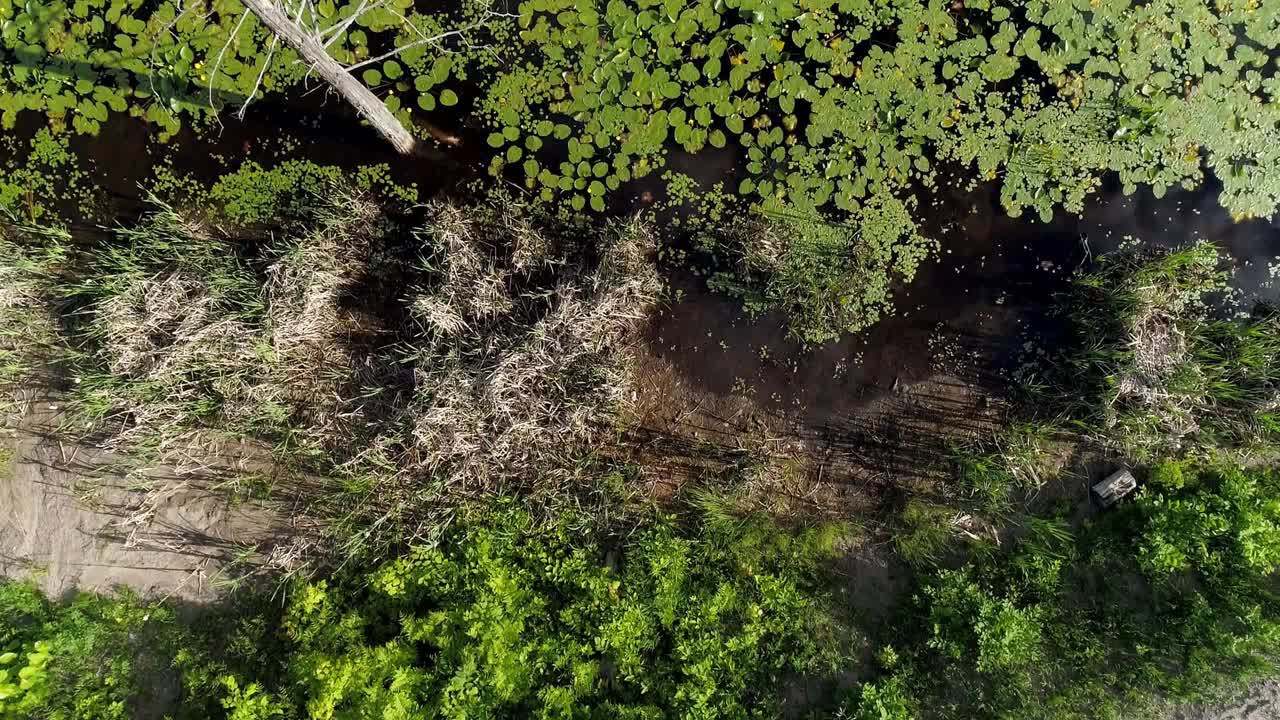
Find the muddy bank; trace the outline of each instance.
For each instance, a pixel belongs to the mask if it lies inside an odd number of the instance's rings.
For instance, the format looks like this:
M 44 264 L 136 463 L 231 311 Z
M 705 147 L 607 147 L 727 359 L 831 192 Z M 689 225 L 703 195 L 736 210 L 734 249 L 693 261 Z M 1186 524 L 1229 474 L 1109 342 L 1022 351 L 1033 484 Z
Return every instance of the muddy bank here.
M 1265 680 L 1249 684 L 1245 687 L 1227 695 L 1221 701 L 1193 705 L 1170 710 L 1168 714 L 1169 720 L 1272 720 L 1280 716 L 1280 680 Z
M 227 484 L 255 468 L 247 457 L 198 457 L 175 451 L 164 464 L 121 465 L 121 458 L 65 438 L 57 427 L 61 418 L 56 400 L 31 398 L 21 404 L 21 413 L 7 426 L 2 446 L 9 460 L 0 472 L 0 574 L 16 578 L 33 578 L 46 593 L 55 598 L 77 590 L 109 591 L 124 585 L 146 597 L 175 599 L 198 605 L 218 600 L 232 585 L 267 570 L 278 571 L 300 557 L 317 528 L 298 524 L 280 504 L 240 496 Z

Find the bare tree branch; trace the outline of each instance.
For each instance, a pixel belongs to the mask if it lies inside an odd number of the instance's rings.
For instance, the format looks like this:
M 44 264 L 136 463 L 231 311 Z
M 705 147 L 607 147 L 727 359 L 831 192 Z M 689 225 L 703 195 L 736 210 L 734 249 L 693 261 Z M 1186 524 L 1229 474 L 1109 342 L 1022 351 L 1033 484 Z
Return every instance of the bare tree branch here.
M 450 31 L 434 36 L 421 39 L 398 47 L 393 50 L 379 56 L 367 59 L 358 63 L 347 66 L 347 70 L 351 72 L 375 63 L 389 59 L 409 49 L 430 43 L 436 43 L 445 38 L 464 35 L 468 31 L 480 25 L 476 24 L 465 28 Z
M 214 82 L 226 51 L 228 47 L 232 44 L 241 28 L 249 16 L 249 12 L 242 15 L 219 52 L 209 76 L 208 96 L 209 100 L 209 105 L 211 109 L 216 109 L 214 103 Z
M 269 67 L 279 40 L 278 36 L 273 36 L 269 50 L 254 84 L 237 113 L 237 118 L 243 121 L 249 104 L 251 103 L 259 88 L 266 72 Z
M 334 34 L 324 42 L 324 47 L 327 48 L 339 39 L 347 29 L 359 19 L 363 14 L 377 9 L 385 5 L 386 0 L 380 0 L 372 5 L 368 5 L 368 0 L 362 0 L 361 4 L 351 16 L 341 22 L 326 29 L 321 32 L 321 38 L 332 33 Z
M 328 53 L 317 37 L 304 30 L 279 6 L 270 0 L 242 0 L 243 4 L 287 46 L 295 50 L 314 72 L 346 100 L 386 139 L 402 154 L 411 154 L 417 148 L 417 141 L 378 97 L 332 57 Z
M 444 43 L 451 38 L 459 38 L 462 46 L 470 48 L 486 47 L 473 42 L 468 33 L 483 26 L 492 18 L 516 18 L 516 14 L 487 10 L 479 20 L 468 26 L 429 36 L 423 29 L 394 9 L 389 9 L 419 38 L 382 54 L 345 67 L 328 53 L 328 48 L 340 39 L 363 15 L 386 6 L 389 0 L 361 0 L 351 15 L 326 28 L 320 28 L 321 19 L 312 0 L 286 0 L 241 0 L 247 10 L 241 17 L 220 50 L 212 70 L 215 79 L 228 48 L 235 40 L 248 16 L 252 14 L 273 33 L 272 42 L 253 85 L 236 114 L 242 120 L 249 106 L 258 94 L 277 47 L 282 43 L 298 53 L 300 62 L 307 66 L 304 82 L 313 72 L 323 80 L 328 88 L 344 98 L 386 139 L 401 153 L 411 153 L 417 148 L 417 141 L 380 99 L 353 75 L 354 71 L 385 61 L 408 50 L 428 44 L 437 45 L 443 52 L 454 52 Z M 418 123 L 433 137 L 444 143 L 458 145 L 462 139 L 419 119 Z M 213 107 L 213 83 L 211 79 L 209 90 L 210 107 Z

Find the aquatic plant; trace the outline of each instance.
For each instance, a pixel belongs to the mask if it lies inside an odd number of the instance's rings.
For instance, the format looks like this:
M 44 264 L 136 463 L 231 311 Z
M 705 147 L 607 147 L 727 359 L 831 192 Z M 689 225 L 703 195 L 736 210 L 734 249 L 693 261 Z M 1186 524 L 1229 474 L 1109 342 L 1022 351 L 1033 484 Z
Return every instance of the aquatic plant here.
M 523 0 L 515 13 L 500 13 L 486 0 L 466 0 L 447 10 L 419 11 L 410 0 L 376 4 L 324 1 L 315 20 L 336 58 L 352 64 L 405 125 L 430 138 L 414 121 L 445 110 L 481 127 L 493 174 L 518 180 L 535 197 L 576 210 L 606 211 L 611 195 L 633 180 L 664 171 L 671 151 L 725 155 L 736 165 L 731 182 L 743 205 L 790 207 L 810 221 L 846 225 L 872 241 L 846 243 L 838 264 L 866 284 L 864 304 L 880 307 L 889 281 L 912 278 L 914 261 L 867 264 L 857 258 L 892 251 L 915 259 L 922 244 L 917 231 L 885 235 L 863 226 L 866 210 L 943 186 L 999 180 L 1005 210 L 1048 217 L 1059 207 L 1078 213 L 1105 173 L 1115 173 L 1127 191 L 1197 186 L 1209 170 L 1222 182 L 1221 202 L 1238 218 L 1270 216 L 1280 204 L 1280 84 L 1272 61 L 1280 41 L 1275 4 L 1233 0 L 1207 5 L 1193 0 L 1157 0 L 1137 6 L 1126 0 L 1086 3 L 914 0 Z M 288 94 L 304 80 L 305 68 L 291 51 L 263 53 L 268 33 L 233 0 L 215 0 L 199 12 L 177 1 L 81 0 L 73 4 L 0 1 L 0 117 L 10 128 L 20 111 L 44 111 L 53 126 L 93 133 L 111 111 L 145 116 L 171 134 L 186 117 L 209 123 L 215 108 L 248 95 L 260 80 L 263 93 Z M 866 324 L 839 320 L 814 330 L 811 318 L 799 317 L 797 335 L 816 339 Z M 836 287 L 821 303 L 840 303 L 852 281 L 814 277 L 803 284 Z M 764 291 L 756 299 L 785 310 L 812 298 Z M 453 26 L 476 29 L 437 43 L 418 43 Z M 379 48 L 408 47 L 384 60 Z M 737 285 L 761 285 L 756 278 L 736 277 Z

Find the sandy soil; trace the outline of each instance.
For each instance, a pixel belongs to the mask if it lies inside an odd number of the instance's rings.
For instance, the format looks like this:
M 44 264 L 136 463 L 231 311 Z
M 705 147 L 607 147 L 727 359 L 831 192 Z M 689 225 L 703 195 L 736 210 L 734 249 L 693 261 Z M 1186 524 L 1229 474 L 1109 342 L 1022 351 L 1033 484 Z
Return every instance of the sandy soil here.
M 105 591 L 124 585 L 148 597 L 163 597 L 200 604 L 217 600 L 232 579 L 248 576 L 287 553 L 296 529 L 266 503 L 247 500 L 234 502 L 227 491 L 214 486 L 227 480 L 218 467 L 172 462 L 159 467 L 133 467 L 122 473 L 118 457 L 61 439 L 55 429 L 58 418 L 56 403 L 42 400 L 25 403 L 26 411 L 8 428 L 2 446 L 10 460 L 0 472 L 0 574 L 12 577 L 33 577 L 50 596 L 60 596 L 76 589 Z
M 1220 702 L 1186 707 L 1174 711 L 1169 715 L 1170 720 L 1274 720 L 1280 717 L 1280 680 L 1268 680 L 1256 683 Z

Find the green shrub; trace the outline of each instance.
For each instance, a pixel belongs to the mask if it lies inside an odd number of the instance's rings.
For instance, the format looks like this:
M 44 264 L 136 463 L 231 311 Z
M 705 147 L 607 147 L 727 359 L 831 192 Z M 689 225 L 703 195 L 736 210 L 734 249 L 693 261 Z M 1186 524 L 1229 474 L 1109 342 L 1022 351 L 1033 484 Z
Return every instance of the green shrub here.
M 924 718 L 1123 718 L 1151 708 L 1158 699 L 1204 700 L 1226 684 L 1279 672 L 1280 606 L 1271 575 L 1278 561 L 1280 488 L 1271 469 L 1185 462 L 1160 465 L 1140 495 L 1071 535 L 1060 521 L 1028 520 L 1021 538 L 997 552 L 973 555 L 961 568 L 941 568 L 921 575 L 915 599 L 885 634 L 900 659 L 884 667 L 884 677 L 865 685 L 846 709 L 861 718 L 882 705 L 889 714 L 906 701 Z M 904 678 L 911 678 L 910 695 L 902 696 Z
M 182 634 L 170 609 L 142 602 L 127 592 L 116 598 L 80 593 L 63 602 L 50 602 L 31 584 L 0 579 L 0 719 L 47 718 L 51 720 L 126 720 L 134 716 L 134 708 L 163 686 L 170 663 L 182 641 Z
M 839 708 L 835 717 L 841 720 L 913 720 L 918 717 L 915 700 L 908 686 L 908 679 L 899 675 L 893 675 L 880 682 L 864 683 L 859 687 L 856 695 Z
M 1145 571 L 1157 576 L 1191 572 L 1211 577 L 1239 573 L 1267 576 L 1280 566 L 1280 474 L 1271 469 L 1248 469 L 1222 464 L 1198 472 L 1185 469 L 1181 463 L 1164 463 L 1152 475 L 1151 482 L 1145 486 L 1136 503 L 1142 518 L 1141 537 L 1137 555 Z
M 399 717 L 667 717 L 714 718 L 768 715 L 779 700 L 778 678 L 785 674 L 820 671 L 836 659 L 841 642 L 815 582 L 816 562 L 827 552 L 822 533 L 793 536 L 762 521 L 709 522 L 686 534 L 665 521 L 631 536 L 616 555 L 566 523 L 543 529 L 509 505 L 452 529 L 436 547 L 421 546 L 370 573 L 367 585 L 320 580 L 297 589 L 282 620 L 287 647 L 281 659 L 287 679 L 266 696 L 253 678 L 226 678 L 225 706 L 244 717 L 271 717 L 276 708 L 318 719 L 393 715 Z

